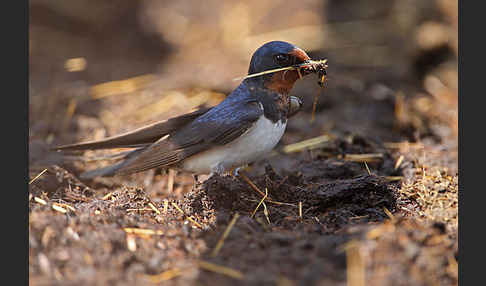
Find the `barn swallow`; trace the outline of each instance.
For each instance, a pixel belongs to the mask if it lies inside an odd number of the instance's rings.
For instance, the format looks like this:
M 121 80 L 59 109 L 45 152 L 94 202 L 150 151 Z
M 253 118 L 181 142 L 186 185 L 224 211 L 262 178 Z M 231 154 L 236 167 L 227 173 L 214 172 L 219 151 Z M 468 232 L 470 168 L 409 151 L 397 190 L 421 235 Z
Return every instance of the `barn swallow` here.
M 278 143 L 285 131 L 288 118 L 297 112 L 302 104 L 299 98 L 288 95 L 294 84 L 299 78 L 312 72 L 306 69 L 300 70 L 286 70 L 245 78 L 236 89 L 217 105 L 211 108 L 205 108 L 160 122 L 149 125 L 124 134 L 100 140 L 61 146 L 54 148 L 56 150 L 77 150 L 123 148 L 127 147 L 136 148 L 124 156 L 122 161 L 110 166 L 81 173 L 81 178 L 92 178 L 98 176 L 124 175 L 148 170 L 157 167 L 178 169 L 197 174 L 221 174 L 259 159 L 270 152 Z M 273 41 L 265 44 L 256 50 L 252 56 L 248 72 L 249 75 L 275 69 L 303 64 L 310 61 L 310 57 L 301 49 L 292 44 L 281 41 Z

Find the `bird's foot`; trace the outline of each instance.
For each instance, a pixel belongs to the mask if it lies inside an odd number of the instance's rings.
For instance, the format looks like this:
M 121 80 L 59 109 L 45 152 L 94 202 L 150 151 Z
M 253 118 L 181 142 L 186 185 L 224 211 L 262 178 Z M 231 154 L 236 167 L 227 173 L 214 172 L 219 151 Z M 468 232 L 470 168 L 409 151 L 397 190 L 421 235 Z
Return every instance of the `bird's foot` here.
M 242 165 L 244 166 L 236 167 L 232 168 L 229 172 L 230 175 L 235 178 L 238 176 L 239 176 L 239 171 L 241 171 L 245 170 L 248 166 L 249 165 Z

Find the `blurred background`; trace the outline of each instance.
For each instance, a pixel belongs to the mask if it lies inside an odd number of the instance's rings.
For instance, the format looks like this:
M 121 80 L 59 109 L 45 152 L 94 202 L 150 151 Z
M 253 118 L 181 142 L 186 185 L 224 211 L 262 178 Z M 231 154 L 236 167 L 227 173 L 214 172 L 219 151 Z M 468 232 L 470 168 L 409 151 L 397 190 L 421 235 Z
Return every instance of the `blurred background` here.
M 392 140 L 403 136 L 413 141 L 426 137 L 437 139 L 457 132 L 457 56 L 458 46 L 457 23 L 457 2 L 449 0 L 369 1 L 223 1 L 124 1 L 88 0 L 79 2 L 46 0 L 31 0 L 29 34 L 29 95 L 31 160 L 40 159 L 44 144 L 55 144 L 99 138 L 124 131 L 148 122 L 169 117 L 203 104 L 214 105 L 240 83 L 233 78 L 246 74 L 251 55 L 260 45 L 273 40 L 289 41 L 304 49 L 315 59 L 328 58 L 329 64 L 327 87 L 320 91 L 313 75 L 299 82 L 291 93 L 304 99 L 307 114 L 311 111 L 314 97 L 319 95 L 316 121 L 310 124 L 305 111 L 298 116 L 294 128 L 302 129 L 301 139 L 330 129 L 373 134 L 384 140 Z M 449 129 L 435 126 L 437 122 L 446 123 Z M 398 132 L 390 133 L 390 125 Z

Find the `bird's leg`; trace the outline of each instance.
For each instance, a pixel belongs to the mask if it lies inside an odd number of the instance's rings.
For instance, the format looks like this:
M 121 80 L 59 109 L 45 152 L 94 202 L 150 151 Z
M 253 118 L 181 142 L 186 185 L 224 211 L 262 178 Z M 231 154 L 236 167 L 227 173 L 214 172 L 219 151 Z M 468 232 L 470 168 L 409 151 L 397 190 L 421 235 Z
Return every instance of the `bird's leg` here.
M 230 172 L 231 176 L 233 177 L 237 177 L 239 173 L 239 170 L 242 168 L 240 167 L 234 167 L 236 168 L 232 168 Z
M 239 176 L 239 171 L 242 170 L 246 169 L 249 166 L 247 165 L 241 165 L 243 166 L 235 167 L 231 168 L 229 172 L 231 176 L 235 178 L 235 177 Z

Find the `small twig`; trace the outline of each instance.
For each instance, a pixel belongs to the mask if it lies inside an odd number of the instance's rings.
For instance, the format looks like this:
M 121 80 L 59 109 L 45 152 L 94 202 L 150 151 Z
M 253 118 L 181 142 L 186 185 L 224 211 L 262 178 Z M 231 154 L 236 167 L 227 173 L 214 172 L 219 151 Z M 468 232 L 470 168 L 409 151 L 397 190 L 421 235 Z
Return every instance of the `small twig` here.
M 250 185 L 252 189 L 259 193 L 262 197 L 265 197 L 265 194 L 250 180 L 241 170 L 240 172 L 240 176 Z

